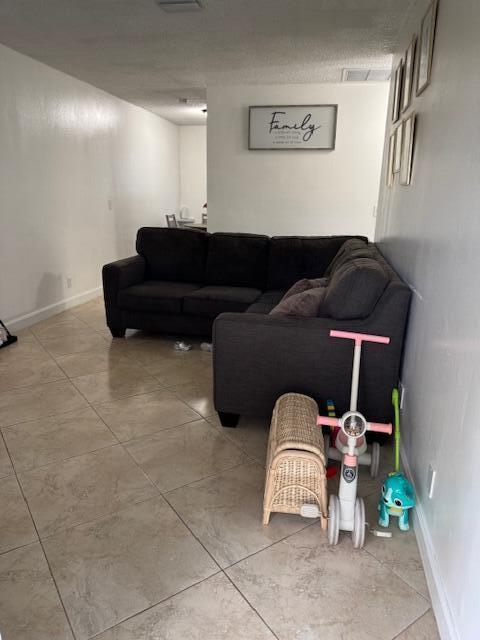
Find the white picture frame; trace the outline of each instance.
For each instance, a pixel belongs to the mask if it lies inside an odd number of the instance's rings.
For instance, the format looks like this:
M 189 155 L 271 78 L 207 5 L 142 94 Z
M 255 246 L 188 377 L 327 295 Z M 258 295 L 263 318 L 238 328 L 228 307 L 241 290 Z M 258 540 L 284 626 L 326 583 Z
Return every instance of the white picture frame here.
M 405 54 L 405 58 L 403 74 L 403 86 L 401 104 L 401 110 L 403 114 L 410 106 L 412 101 L 414 80 L 414 73 L 417 41 L 417 37 L 415 34 L 412 38 Z
M 338 105 L 334 104 L 325 105 L 258 105 L 249 107 L 249 135 L 248 146 L 249 150 L 335 150 Z
M 403 72 L 403 59 L 401 59 L 398 64 L 395 70 L 394 79 L 394 88 L 392 106 L 392 123 L 395 123 L 399 120 L 400 116 L 401 96 L 402 92 Z
M 432 0 L 422 20 L 420 32 L 417 71 L 416 96 L 419 96 L 431 82 L 431 75 L 436 21 L 438 5 L 438 0 Z
M 397 127 L 394 132 L 395 138 L 394 152 L 393 167 L 393 173 L 400 173 L 401 163 L 402 142 L 403 134 L 403 120 Z
M 388 155 L 387 164 L 386 183 L 388 187 L 392 187 L 394 183 L 394 175 L 393 168 L 395 148 L 395 144 L 396 134 L 392 133 L 390 136 L 389 140 Z
M 414 112 L 403 122 L 401 158 L 400 177 L 400 184 L 403 186 L 408 186 L 411 182 L 413 160 L 414 144 L 416 119 L 416 115 Z

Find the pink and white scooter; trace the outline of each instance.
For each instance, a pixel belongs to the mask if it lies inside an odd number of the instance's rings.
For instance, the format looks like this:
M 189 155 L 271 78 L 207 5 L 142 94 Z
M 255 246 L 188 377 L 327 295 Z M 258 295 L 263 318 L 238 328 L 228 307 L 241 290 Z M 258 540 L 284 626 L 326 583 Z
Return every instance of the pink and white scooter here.
M 367 447 L 365 436 L 367 430 L 392 434 L 392 424 L 370 423 L 357 409 L 359 378 L 362 343 L 367 342 L 389 344 L 390 338 L 380 336 L 331 330 L 330 337 L 350 339 L 355 341 L 352 376 L 350 406 L 350 410 L 339 419 L 320 415 L 317 420 L 317 426 L 341 427 L 336 439 L 336 448 L 341 454 L 342 463 L 339 490 L 338 496 L 331 494 L 329 501 L 328 526 L 328 540 L 331 545 L 337 545 L 340 530 L 351 531 L 354 548 L 360 548 L 364 545 L 365 531 L 365 508 L 363 499 L 357 496 L 358 471 L 359 457 L 363 457 L 362 463 L 371 464 L 371 454 L 366 453 Z M 376 466 L 378 472 L 378 460 Z

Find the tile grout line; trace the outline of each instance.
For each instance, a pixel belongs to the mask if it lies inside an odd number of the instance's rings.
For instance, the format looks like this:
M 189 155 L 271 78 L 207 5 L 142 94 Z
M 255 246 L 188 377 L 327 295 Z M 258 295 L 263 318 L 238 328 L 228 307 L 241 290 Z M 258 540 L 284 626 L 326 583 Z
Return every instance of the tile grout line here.
M 246 560 L 248 560 L 257 555 L 269 549 L 278 544 L 287 540 L 291 537 L 300 533 L 311 527 L 315 526 L 318 522 L 317 520 L 303 526 L 297 530 L 273 542 L 272 542 L 266 546 L 261 548 L 234 562 L 227 566 L 222 568 L 223 571 L 226 571 L 236 566 Z
M 163 498 L 166 494 L 171 493 L 180 489 L 183 489 L 197 483 L 214 478 L 219 475 L 223 473 L 231 471 L 249 462 L 243 461 L 216 472 L 209 475 L 173 488 L 164 491 L 156 485 Z M 147 476 L 148 476 L 148 472 L 144 472 Z M 153 480 L 150 481 L 154 482 Z
M 410 623 L 397 634 L 392 638 L 392 640 L 396 640 L 409 629 L 425 616 L 431 611 L 433 616 L 433 610 L 431 606 L 426 611 L 413 621 Z M 435 615 L 434 618 L 435 620 Z M 435 622 L 436 624 L 436 619 Z
M 38 539 L 38 543 L 41 549 L 57 594 L 73 638 L 76 639 L 77 637 L 75 633 L 64 603 L 57 583 L 55 578 L 49 561 L 41 538 L 39 532 L 29 505 L 15 469 L 9 451 L 3 438 L 3 433 L 0 436 L 2 438 L 12 465 L 16 481 L 29 514 Z M 36 542 L 32 542 L 31 544 L 36 544 Z
M 265 471 L 266 467 L 266 460 L 263 462 L 256 458 L 251 455 L 247 450 L 236 443 L 233 438 L 228 435 L 223 433 L 220 429 L 225 429 L 225 427 L 219 427 L 212 422 L 208 418 L 204 418 L 217 432 L 242 451 L 251 461 L 256 463 L 260 465 Z M 216 414 L 213 414 L 208 417 L 211 417 Z
M 138 500 L 129 501 L 121 505 L 116 509 L 110 512 L 104 513 L 83 521 L 74 523 L 41 537 L 39 536 L 41 540 L 46 541 L 56 536 L 80 527 L 86 525 L 90 525 L 103 519 L 104 518 L 108 518 L 114 516 L 131 507 L 142 504 L 158 497 L 157 495 L 151 495 L 147 497 L 144 497 Z
M 222 568 L 212 554 L 206 547 L 198 537 L 192 530 L 186 522 L 173 506 L 166 496 L 167 495 L 161 494 L 163 498 L 172 510 L 187 529 L 194 538 L 209 556 L 217 567 L 218 567 L 221 572 Z
M 256 608 L 252 605 L 248 599 L 225 571 L 226 570 L 222 570 L 223 576 L 224 574 L 234 588 L 250 608 L 258 617 L 272 634 L 275 639 L 278 640 L 280 639 Z
M 111 630 L 140 615 L 141 615 L 158 606 L 165 603 L 183 593 L 209 580 L 210 579 L 223 573 L 221 569 L 220 570 L 180 590 L 174 594 L 161 599 L 157 602 L 150 605 L 144 609 L 129 616 L 117 622 L 113 625 L 100 631 L 94 635 L 88 637 L 88 640 L 93 640 L 104 633 Z
M 77 409 L 69 409 L 65 411 L 59 411 L 42 415 L 35 418 L 30 418 L 9 424 L 0 425 L 0 430 L 9 428 L 43 419 L 67 414 L 73 411 L 80 410 L 88 407 L 84 406 Z M 69 382 L 74 391 L 78 392 L 87 403 L 90 404 L 83 395 L 76 389 L 75 385 L 73 385 L 68 377 L 64 379 L 43 383 L 27 386 L 12 390 L 13 391 L 24 391 L 33 387 L 43 387 L 49 385 L 60 384 Z
M 67 460 L 73 459 L 110 448 L 121 446 L 148 481 L 150 485 L 154 488 L 160 497 L 165 498 L 165 494 L 191 485 L 204 480 L 212 478 L 224 472 L 231 470 L 250 462 L 242 462 L 205 477 L 163 492 L 143 469 L 131 454 L 123 445 L 128 443 L 118 442 L 95 450 L 60 460 L 23 472 L 19 472 L 20 474 L 39 469 L 44 469 L 51 464 L 59 464 Z M 104 518 L 112 516 L 123 511 L 131 506 L 141 504 L 159 496 L 152 495 L 138 500 L 130 500 L 112 511 L 103 513 L 89 519 L 76 522 L 61 528 L 47 535 L 39 535 L 39 539 L 46 540 L 59 534 L 81 526 L 93 523 Z M 15 475 L 19 485 L 22 486 L 15 471 L 13 474 L 0 479 L 0 483 L 3 479 L 11 478 Z M 21 548 L 32 543 L 28 543 L 15 548 Z M 0 552 L 1 556 L 9 551 L 4 552 Z M 22 496 L 26 500 L 23 494 L 22 488 Z M 171 506 L 167 499 L 167 504 Z
M 33 541 L 14 547 L 8 549 L 0 552 L 0 558 L 5 555 L 11 552 L 19 550 L 32 545 L 33 544 L 37 544 L 39 540 L 33 540 Z M 11 479 L 14 476 L 10 476 Z M 22 498 L 23 500 L 23 496 L 22 494 Z
M 393 569 L 390 566 L 374 556 L 371 552 L 364 547 L 362 550 L 368 554 L 374 559 L 391 572 L 407 586 L 411 589 L 418 595 L 431 607 L 431 603 L 430 599 L 420 592 L 414 587 L 410 584 L 400 575 Z M 423 570 L 423 564 L 422 566 L 422 572 Z
M 96 448 L 91 450 L 85 451 L 79 454 L 76 454 L 55 460 L 49 462 L 44 464 L 32 467 L 25 469 L 20 469 L 17 473 L 21 475 L 30 473 L 39 470 L 44 469 L 49 466 L 56 464 L 60 464 L 64 462 L 78 458 L 84 455 L 88 455 L 94 453 L 116 446 L 122 443 L 116 442 Z

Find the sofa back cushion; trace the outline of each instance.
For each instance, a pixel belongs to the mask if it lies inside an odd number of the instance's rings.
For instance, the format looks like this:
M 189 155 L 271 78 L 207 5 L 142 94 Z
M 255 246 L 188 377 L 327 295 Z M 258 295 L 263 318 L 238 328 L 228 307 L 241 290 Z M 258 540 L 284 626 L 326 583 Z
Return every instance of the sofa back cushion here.
M 382 265 L 377 261 L 371 258 L 358 258 L 349 261 L 334 271 L 330 280 L 322 306 L 322 315 L 326 315 L 336 319 L 361 319 L 369 316 L 372 312 L 388 283 L 388 276 Z
M 373 252 L 367 243 L 357 238 L 353 238 L 348 240 L 342 244 L 337 253 L 325 271 L 325 276 L 328 277 L 339 267 L 344 264 L 350 259 L 356 257 L 373 257 Z
M 309 237 L 293 236 L 289 237 L 273 237 L 270 241 L 269 250 L 267 284 L 268 289 L 287 289 L 300 279 L 305 278 L 311 279 L 323 276 L 328 266 L 332 261 L 339 249 L 351 236 Z
M 208 234 L 194 230 L 154 227 L 145 227 L 138 230 L 136 248 L 138 253 L 146 259 L 146 280 L 165 280 L 183 282 L 203 283 L 205 280 Z
M 265 289 L 266 279 L 269 237 L 259 235 L 235 233 L 216 233 L 209 236 L 206 272 L 206 282 L 210 285 L 225 285 L 256 288 L 261 290 Z

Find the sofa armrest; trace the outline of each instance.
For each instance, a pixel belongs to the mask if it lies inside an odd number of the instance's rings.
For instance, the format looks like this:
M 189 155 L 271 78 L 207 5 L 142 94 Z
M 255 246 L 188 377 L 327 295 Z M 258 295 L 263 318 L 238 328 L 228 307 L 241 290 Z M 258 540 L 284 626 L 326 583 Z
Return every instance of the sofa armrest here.
M 104 265 L 102 272 L 103 278 L 104 289 L 111 291 L 115 290 L 115 295 L 120 290 L 143 281 L 145 273 L 145 260 L 141 255 L 137 255 L 120 260 Z
M 102 272 L 104 297 L 107 321 L 107 325 L 112 329 L 112 333 L 116 332 L 120 336 L 124 328 L 121 321 L 121 313 L 117 306 L 117 297 L 120 290 L 139 283 L 143 281 L 145 274 L 146 263 L 144 257 L 137 255 L 124 259 L 120 260 L 104 265 Z
M 213 331 L 214 383 L 214 403 L 217 411 L 227 413 L 265 415 L 270 413 L 277 398 L 285 392 L 305 393 L 318 401 L 333 398 L 338 411 L 343 412 L 349 408 L 350 387 L 353 347 L 349 341 L 337 340 L 330 337 L 330 329 L 381 334 L 381 327 L 370 319 L 356 320 L 336 320 L 329 318 L 303 318 L 255 314 L 225 313 L 216 318 Z M 397 382 L 400 345 L 396 338 L 391 345 L 368 344 L 363 353 L 359 408 L 367 412 L 368 418 L 373 421 L 383 421 L 390 413 L 392 388 Z

